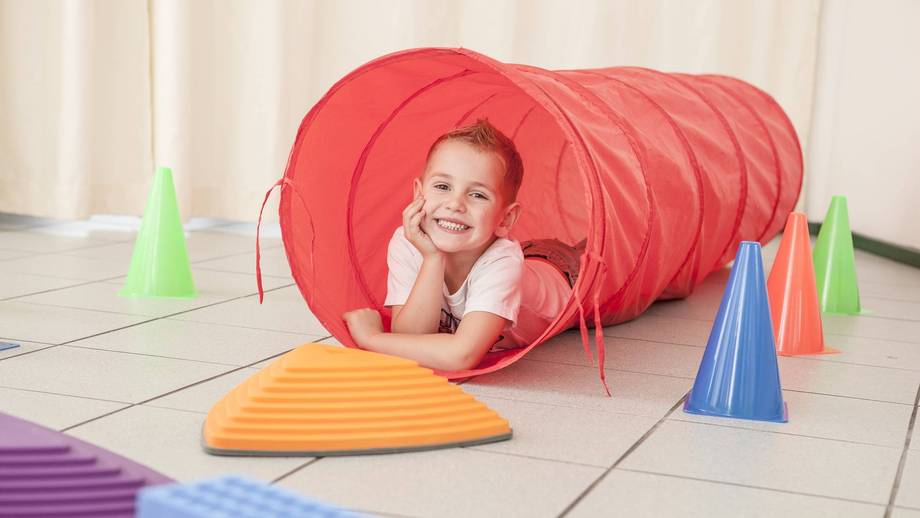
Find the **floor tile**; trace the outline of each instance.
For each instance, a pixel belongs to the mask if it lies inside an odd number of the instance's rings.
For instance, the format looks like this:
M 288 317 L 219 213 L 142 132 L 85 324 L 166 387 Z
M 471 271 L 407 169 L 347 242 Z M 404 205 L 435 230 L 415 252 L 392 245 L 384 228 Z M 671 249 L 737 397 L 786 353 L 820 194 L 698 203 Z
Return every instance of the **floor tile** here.
M 193 269 L 193 278 L 198 294 L 193 298 L 147 297 L 125 297 L 118 294 L 124 284 L 124 278 L 115 279 L 106 282 L 92 283 L 16 299 L 17 301 L 37 304 L 80 308 L 154 317 L 160 317 L 174 314 L 252 294 L 257 292 L 257 286 L 253 276 L 235 273 Z M 287 280 L 267 276 L 263 281 L 264 289 L 271 289 L 287 284 Z
M 495 398 L 480 395 L 476 398 L 510 422 L 514 435 L 512 440 L 473 447 L 477 450 L 516 454 L 525 456 L 605 467 L 610 466 L 659 420 L 654 418 L 583 409 L 558 406 Z
M 18 347 L 7 349 L 0 351 L 0 360 L 4 360 L 24 354 L 54 346 L 52 344 L 48 344 L 10 339 L 0 337 L 0 342 L 19 344 Z
M 625 338 L 617 338 L 605 337 L 606 357 L 605 365 L 609 369 L 690 378 L 695 378 L 704 349 L 699 347 L 682 345 L 676 345 Z M 529 360 L 592 366 L 594 360 L 587 357 L 584 351 L 579 331 L 569 330 L 536 347 L 525 356 Z M 594 344 L 592 340 L 592 356 Z
M 264 303 L 260 305 L 257 295 L 243 298 L 181 314 L 171 318 L 183 320 L 223 324 L 237 326 L 323 336 L 330 334 L 312 313 L 297 287 L 291 286 L 265 293 Z
M 555 517 L 604 470 L 600 468 L 491 453 L 461 448 L 387 455 L 323 458 L 279 482 L 279 486 L 312 495 L 320 500 L 341 506 L 416 516 L 460 517 Z M 374 488 L 367 491 L 354 488 Z
M 857 279 L 881 284 L 902 285 L 910 285 L 920 288 L 920 269 L 867 252 L 860 250 L 854 250 Z
M 903 507 L 917 508 L 920 509 L 920 450 L 912 450 L 908 451 L 906 462 L 900 482 L 895 505 Z
M 858 280 L 859 293 L 861 297 L 868 297 L 881 298 L 889 300 L 911 301 L 916 302 L 920 301 L 920 288 L 912 285 L 894 285 L 874 283 L 866 281 Z
M 255 247 L 255 239 L 244 236 L 215 232 L 211 229 L 200 231 L 186 232 L 186 244 L 189 261 L 193 263 L 253 251 Z M 68 255 L 75 255 L 83 257 L 95 257 L 112 259 L 130 264 L 134 248 L 134 242 L 130 241 L 68 252 Z M 0 248 L 4 248 L 1 243 Z
M 604 327 L 604 336 L 626 338 L 668 343 L 698 346 L 705 346 L 708 340 L 712 325 L 712 321 L 704 321 L 695 319 L 664 317 L 649 314 L 621 324 Z
M 71 346 L 118 351 L 164 357 L 241 366 L 251 364 L 283 353 L 305 343 L 316 341 L 320 335 L 295 334 L 170 319 L 163 319 L 70 343 Z
M 107 279 L 126 274 L 130 263 L 113 259 L 84 257 L 62 254 L 35 254 L 23 258 L 5 261 L 2 265 L 4 271 L 22 273 L 67 279 L 72 279 L 89 281 Z
M 205 418 L 205 414 L 143 406 L 135 406 L 69 430 L 69 434 L 120 454 L 182 482 L 210 478 L 229 473 L 243 474 L 267 482 L 275 479 L 310 460 L 309 458 L 266 458 L 215 456 L 205 453 L 200 444 L 201 428 Z
M 4 250 L 0 249 L 0 262 L 4 262 L 9 260 L 16 259 L 36 254 L 29 252 L 14 251 L 8 250 Z M 1 268 L 4 265 L 0 265 Z
M 116 352 L 92 350 L 67 346 L 58 346 L 0 362 L 0 386 L 122 402 L 136 403 L 220 374 L 233 368 L 229 366 Z
M 31 304 L 14 301 L 0 302 L 0 328 L 10 341 L 22 340 L 58 344 L 133 325 L 148 319 L 148 317 L 137 316 L 79 309 Z
M 900 341 L 920 345 L 920 320 L 910 321 L 873 317 L 830 314 L 824 314 L 822 318 L 824 332 L 827 333 L 886 340 Z
M 913 405 L 920 381 L 920 372 L 810 359 L 803 357 L 778 357 L 782 389 L 859 398 Z
M 108 241 L 85 237 L 61 236 L 43 234 L 26 230 L 12 232 L 0 231 L 0 249 L 38 253 L 51 253 L 85 249 L 105 245 Z
M 920 320 L 920 301 L 904 301 L 862 296 L 860 300 L 861 306 L 871 311 L 871 316 L 898 319 L 911 320 L 916 321 Z M 920 290 L 920 286 L 916 289 Z
M 756 517 L 797 516 L 837 518 L 843 516 L 849 517 L 882 518 L 885 510 L 884 506 L 854 502 L 733 485 L 669 476 L 615 469 L 606 476 L 566 517 L 571 518 L 584 518 L 602 516 L 645 517 L 656 518 L 698 516 L 713 517 Z
M 0 411 L 53 429 L 60 430 L 125 407 L 130 406 L 125 403 L 23 390 L 0 388 Z
M 920 518 L 920 509 L 912 509 L 908 508 L 894 507 L 892 510 L 891 518 Z
M 863 338 L 856 336 L 836 335 L 825 332 L 824 341 L 829 348 L 837 349 L 841 353 L 810 356 L 806 357 L 822 361 L 869 365 L 899 369 L 920 370 L 920 349 L 917 345 L 904 342 L 893 342 L 889 340 L 880 340 L 876 338 Z
M 212 406 L 231 390 L 253 375 L 258 373 L 261 369 L 247 368 L 232 371 L 210 380 L 192 386 L 145 403 L 145 406 L 149 406 L 205 413 L 209 412 Z
M 195 264 L 196 269 L 206 269 L 250 274 L 255 275 L 255 253 L 252 252 L 199 262 Z M 261 255 L 261 271 L 263 276 L 273 276 L 285 278 L 292 278 L 286 254 L 283 248 L 265 250 Z
M 803 493 L 808 494 L 850 499 L 873 503 L 887 504 L 902 449 L 867 445 L 669 420 L 662 425 L 620 464 L 622 468 Z
M 854 442 L 899 448 L 903 446 L 912 408 L 906 405 L 798 392 L 784 391 L 783 396 L 789 410 L 789 423 L 780 423 L 704 416 L 688 413 L 678 410 L 670 415 L 669 419 L 805 436 Z
M 608 370 L 607 378 L 613 397 L 606 395 L 600 382 L 596 368 L 523 360 L 497 372 L 474 378 L 461 385 L 466 391 L 477 396 L 486 396 L 585 409 L 614 412 L 658 418 L 665 414 L 692 387 L 692 380 Z
M 79 284 L 85 281 L 52 277 L 43 275 L 38 275 L 16 272 L 9 272 L 4 270 L 0 272 L 0 299 L 8 299 L 65 287 Z M 0 267 L 6 263 L 2 262 Z

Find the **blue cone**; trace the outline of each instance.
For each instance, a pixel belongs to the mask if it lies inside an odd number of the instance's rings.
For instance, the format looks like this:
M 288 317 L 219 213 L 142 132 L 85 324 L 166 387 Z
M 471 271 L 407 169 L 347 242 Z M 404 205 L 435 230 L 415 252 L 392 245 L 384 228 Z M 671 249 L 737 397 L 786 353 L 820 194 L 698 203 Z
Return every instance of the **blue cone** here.
M 787 423 L 787 409 L 782 397 L 777 359 L 760 246 L 757 242 L 742 241 L 740 245 L 693 387 L 684 406 L 684 412 L 706 415 Z

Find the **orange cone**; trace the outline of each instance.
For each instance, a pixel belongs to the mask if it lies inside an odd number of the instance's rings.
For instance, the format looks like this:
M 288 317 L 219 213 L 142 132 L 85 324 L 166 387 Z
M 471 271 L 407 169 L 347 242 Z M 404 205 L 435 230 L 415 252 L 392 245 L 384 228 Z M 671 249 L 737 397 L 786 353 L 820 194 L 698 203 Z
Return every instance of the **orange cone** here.
M 808 231 L 805 213 L 793 212 L 788 217 L 781 242 L 767 282 L 767 287 L 773 327 L 778 354 L 788 356 L 831 353 L 840 352 L 825 347 Z

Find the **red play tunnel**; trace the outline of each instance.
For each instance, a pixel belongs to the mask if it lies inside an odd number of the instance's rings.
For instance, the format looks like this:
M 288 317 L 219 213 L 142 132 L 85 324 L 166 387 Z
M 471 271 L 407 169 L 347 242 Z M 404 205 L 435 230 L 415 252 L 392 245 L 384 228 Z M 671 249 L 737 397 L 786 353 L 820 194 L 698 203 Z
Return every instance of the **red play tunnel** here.
M 475 370 L 441 373 L 455 379 L 493 371 L 512 363 L 536 345 L 569 328 L 580 325 L 586 349 L 589 324 L 596 326 L 595 339 L 603 379 L 603 343 L 600 326 L 627 321 L 642 313 L 655 299 L 685 297 L 706 275 L 730 261 L 740 240 L 768 242 L 782 227 L 799 194 L 802 177 L 801 152 L 795 132 L 784 112 L 769 95 L 743 82 L 728 77 L 669 74 L 638 68 L 556 71 L 502 63 L 467 49 L 426 48 L 391 54 L 364 65 L 340 80 L 311 110 L 300 125 L 282 181 L 280 219 L 285 247 L 295 280 L 315 316 L 343 344 L 355 346 L 340 315 L 361 306 L 379 309 L 388 323 L 389 311 L 382 306 L 386 291 L 388 241 L 412 197 L 411 180 L 422 171 L 429 146 L 441 133 L 484 117 L 514 140 L 524 160 L 525 174 L 518 198 L 524 208 L 511 236 L 519 241 L 552 237 L 571 244 L 588 237 L 575 294 L 557 320 L 529 347 L 488 354 Z

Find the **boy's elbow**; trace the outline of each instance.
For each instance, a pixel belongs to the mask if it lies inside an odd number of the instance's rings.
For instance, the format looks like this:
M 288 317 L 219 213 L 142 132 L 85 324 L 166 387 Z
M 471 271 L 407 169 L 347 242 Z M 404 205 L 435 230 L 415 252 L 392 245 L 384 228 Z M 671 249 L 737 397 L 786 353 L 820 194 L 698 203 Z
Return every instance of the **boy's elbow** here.
M 483 355 L 475 352 L 478 348 L 462 342 L 458 345 L 445 359 L 445 364 L 442 370 L 449 371 L 459 371 L 472 369 L 478 365 Z

